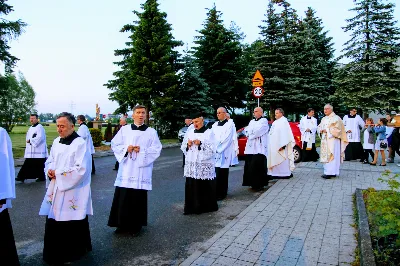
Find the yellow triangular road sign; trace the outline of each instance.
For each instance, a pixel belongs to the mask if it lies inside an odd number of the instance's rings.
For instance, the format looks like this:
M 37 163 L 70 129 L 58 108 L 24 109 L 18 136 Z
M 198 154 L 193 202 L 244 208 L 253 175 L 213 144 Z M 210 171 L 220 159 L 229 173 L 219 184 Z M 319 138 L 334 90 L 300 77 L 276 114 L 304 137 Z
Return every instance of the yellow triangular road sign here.
M 264 81 L 264 79 L 261 74 L 259 70 L 257 70 L 252 80 L 253 81 Z

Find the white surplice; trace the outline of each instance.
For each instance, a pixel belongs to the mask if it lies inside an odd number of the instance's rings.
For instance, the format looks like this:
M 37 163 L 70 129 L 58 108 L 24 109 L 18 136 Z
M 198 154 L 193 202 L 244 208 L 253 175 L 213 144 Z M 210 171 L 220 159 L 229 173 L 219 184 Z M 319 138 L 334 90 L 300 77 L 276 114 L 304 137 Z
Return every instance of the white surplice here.
M 86 142 L 86 146 L 89 150 L 91 155 L 95 153 L 95 151 L 92 138 L 90 132 L 90 131 L 86 124 L 82 123 L 79 127 L 77 133 L 79 136 L 83 138 Z
M 46 135 L 45 130 L 41 124 L 36 124 L 38 125 L 32 126 L 30 127 L 26 135 L 26 141 L 30 140 L 30 143 L 26 143 L 25 153 L 24 158 L 47 158 L 48 154 L 47 146 L 46 141 Z
M 267 164 L 268 168 L 268 175 L 275 176 L 290 176 L 295 167 L 294 162 L 293 148 L 295 144 L 294 137 L 288 121 L 287 121 L 286 117 L 282 117 L 274 121 L 269 132 Z M 286 147 L 280 151 L 281 147 Z
M 200 140 L 201 142 L 200 147 L 193 144 L 189 149 L 187 143 L 189 142 L 182 142 L 181 149 L 185 155 L 184 177 L 188 177 L 196 179 L 210 180 L 215 178 L 215 162 L 216 142 L 214 134 L 211 129 L 207 129 L 204 133 L 195 133 L 195 130 L 188 131 L 187 136 L 187 140 Z
M 312 117 L 308 120 L 308 116 L 304 116 L 300 121 L 300 126 L 299 126 L 301 133 L 301 140 L 304 146 L 304 142 L 307 142 L 307 146 L 311 149 L 312 148 L 312 144 L 315 143 L 316 140 L 315 140 L 317 128 L 318 127 L 317 120 L 316 118 Z M 310 132 L 305 131 L 309 128 Z
M 231 151 L 231 162 L 230 164 L 231 166 L 239 164 L 238 156 L 239 152 L 238 140 L 237 136 L 236 127 L 232 119 L 229 119 L 228 122 L 233 124 L 232 127 L 232 138 L 233 140 L 231 146 L 232 146 Z
M 6 199 L 6 203 L 0 209 L 0 213 L 7 208 L 12 208 L 11 200 L 15 199 L 16 195 L 15 190 L 15 172 L 13 155 L 12 150 L 12 144 L 10 138 L 5 129 L 0 127 L 0 187 L 0 200 Z
M 245 149 L 244 154 L 262 154 L 267 156 L 268 150 L 268 133 L 269 129 L 268 120 L 262 117 L 260 118 L 251 120 L 249 124 L 245 129 L 245 133 L 247 137 L 247 140 Z
M 231 165 L 233 149 L 233 139 L 234 129 L 233 131 L 234 124 L 228 120 L 222 126 L 218 126 L 218 122 L 214 123 L 212 127 L 212 130 L 214 134 L 216 151 L 215 156 L 215 167 L 227 168 Z
M 138 130 L 133 130 L 131 125 L 128 125 L 121 128 L 111 142 L 111 147 L 117 160 L 119 163 L 119 167 L 116 180 L 114 186 L 127 188 L 148 190 L 152 190 L 152 175 L 153 163 L 160 155 L 162 149 L 162 145 L 155 129 L 148 127 L 144 131 Z M 139 153 L 134 152 L 126 154 L 129 145 L 136 146 L 140 146 L 140 149 Z
M 346 132 L 351 129 L 351 133 L 347 133 L 347 136 L 348 142 L 361 142 L 360 133 L 361 129 L 365 127 L 365 123 L 362 118 L 358 115 L 357 114 L 354 118 L 350 118 L 348 114 L 343 117 L 343 121 L 345 128 Z
M 93 215 L 91 192 L 91 171 L 92 167 L 91 160 L 91 155 L 89 151 L 86 147 L 86 143 L 84 139 L 76 135 L 76 137 L 69 145 L 60 143 L 60 137 L 57 137 L 54 141 L 48 158 L 45 164 L 45 172 L 47 176 L 48 169 L 55 170 L 56 179 L 46 180 L 48 188 L 44 199 L 41 206 L 39 214 L 47 216 L 57 221 L 83 220 L 88 215 Z

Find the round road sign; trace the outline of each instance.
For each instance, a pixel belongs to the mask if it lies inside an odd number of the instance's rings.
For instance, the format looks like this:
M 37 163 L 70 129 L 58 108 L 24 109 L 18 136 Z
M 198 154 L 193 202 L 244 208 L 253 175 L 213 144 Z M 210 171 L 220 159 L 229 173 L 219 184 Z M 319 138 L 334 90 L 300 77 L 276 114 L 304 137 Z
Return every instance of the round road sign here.
M 252 92 L 253 96 L 256 98 L 261 98 L 262 94 L 263 96 L 264 90 L 262 87 L 255 87 Z

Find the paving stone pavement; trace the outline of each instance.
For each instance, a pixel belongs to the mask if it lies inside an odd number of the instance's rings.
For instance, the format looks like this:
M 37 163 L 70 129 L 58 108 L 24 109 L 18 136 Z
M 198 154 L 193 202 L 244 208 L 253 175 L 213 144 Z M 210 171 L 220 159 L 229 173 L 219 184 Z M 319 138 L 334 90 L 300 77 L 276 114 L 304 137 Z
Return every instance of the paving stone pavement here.
M 298 164 L 294 172 L 294 177 L 289 180 L 279 180 L 253 203 L 224 228 L 208 241 L 180 265 L 219 265 L 296 266 L 336 265 L 350 265 L 354 260 L 354 251 L 357 245 L 354 228 L 352 195 L 357 188 L 365 189 L 371 187 L 378 189 L 386 189 L 385 185 L 377 180 L 385 169 L 399 173 L 400 167 L 395 164 L 389 164 L 385 167 L 366 165 L 356 161 L 342 163 L 339 177 L 328 180 L 321 178 L 323 167 L 321 163 L 315 162 L 302 163 Z

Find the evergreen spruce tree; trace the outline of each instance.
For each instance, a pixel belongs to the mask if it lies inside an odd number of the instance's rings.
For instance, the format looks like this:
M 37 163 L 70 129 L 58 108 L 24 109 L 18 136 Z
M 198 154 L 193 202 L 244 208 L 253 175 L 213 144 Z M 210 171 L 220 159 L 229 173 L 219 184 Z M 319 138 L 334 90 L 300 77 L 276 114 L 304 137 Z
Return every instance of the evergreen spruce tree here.
M 203 78 L 209 87 L 209 96 L 211 100 L 211 105 L 214 110 L 221 106 L 229 108 L 238 108 L 243 107 L 243 100 L 245 95 L 246 87 L 244 83 L 243 70 L 240 59 L 242 54 L 241 35 L 235 26 L 228 29 L 224 26 L 221 17 L 221 12 L 216 9 L 215 4 L 214 7 L 208 10 L 207 18 L 204 24 L 204 28 L 199 31 L 200 35 L 196 37 L 194 42 L 198 45 L 193 48 L 196 61 L 201 71 L 200 77 Z
M 9 51 L 10 47 L 9 45 L 9 41 L 21 35 L 26 24 L 20 20 L 14 21 L 9 21 L 3 17 L 9 15 L 13 11 L 13 7 L 7 4 L 7 0 L 0 0 L 0 61 L 4 63 L 5 67 L 5 73 L 11 73 L 14 66 L 18 60 L 18 58 L 12 55 Z
M 261 34 L 264 47 L 258 50 L 258 54 L 256 57 L 257 67 L 261 72 L 265 80 L 264 85 L 265 94 L 261 99 L 261 104 L 269 106 L 271 111 L 278 107 L 283 107 L 288 112 L 293 112 L 302 105 L 302 92 L 296 89 L 300 81 L 295 74 L 295 60 L 296 56 L 294 46 L 294 37 L 298 29 L 298 19 L 295 10 L 292 9 L 287 1 L 281 0 L 270 0 L 265 20 L 262 20 L 264 24 L 260 26 Z M 275 7 L 277 4 L 283 9 L 281 13 L 277 13 Z
M 203 112 L 208 115 L 214 115 L 214 111 L 212 108 L 210 99 L 208 95 L 209 93 L 209 88 L 205 80 L 200 77 L 200 69 L 195 60 L 190 53 L 186 53 L 183 59 L 184 66 L 183 71 L 181 77 L 181 86 L 176 98 L 179 102 L 178 106 L 179 108 L 179 116 L 183 122 L 184 117 L 190 115 L 194 110 Z
M 299 22 L 299 31 L 293 36 L 295 53 L 295 75 L 298 80 L 297 89 L 301 93 L 302 103 L 298 111 L 304 114 L 305 108 L 312 107 L 318 111 L 322 111 L 323 105 L 327 102 L 329 97 L 332 93 L 332 78 L 335 65 L 333 58 L 332 38 L 327 37 L 327 33 L 323 28 L 321 19 L 315 17 L 315 12 L 312 8 L 308 8 L 305 19 Z
M 128 107 L 132 109 L 136 104 L 142 104 L 146 106 L 148 111 L 151 111 L 159 123 L 165 123 L 169 125 L 170 130 L 176 128 L 177 121 L 175 117 L 164 115 L 174 110 L 176 102 L 174 96 L 179 88 L 179 76 L 177 73 L 181 68 L 181 64 L 179 60 L 179 53 L 174 49 L 182 45 L 181 41 L 176 41 L 171 33 L 172 29 L 170 24 L 167 23 L 166 17 L 166 13 L 160 11 L 158 1 L 156 0 L 147 0 L 142 6 L 142 12 L 134 11 L 139 20 L 127 25 L 122 28 L 121 32 L 131 32 L 130 39 L 125 49 L 115 51 L 115 55 L 123 57 L 121 62 L 114 63 L 122 68 L 121 70 L 114 73 L 115 79 L 109 81 L 105 86 L 114 91 L 110 95 L 110 99 L 118 101 L 121 106 L 118 112 L 124 112 Z
M 337 88 L 336 95 L 342 99 L 344 103 L 351 106 L 360 107 L 367 111 L 372 110 L 381 111 L 396 108 L 400 105 L 399 90 L 400 92 L 400 77 L 399 72 L 395 63 L 400 56 L 400 48 L 399 44 L 400 32 L 399 28 L 395 26 L 396 21 L 393 16 L 394 8 L 394 4 L 384 0 L 355 0 L 355 7 L 350 10 L 357 13 L 353 18 L 346 20 L 348 25 L 344 28 L 345 32 L 351 32 L 351 39 L 345 43 L 343 51 L 344 53 L 339 59 L 345 58 L 350 61 L 339 70 L 335 78 Z

